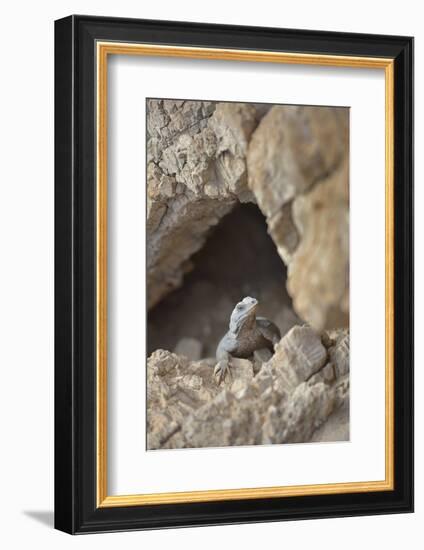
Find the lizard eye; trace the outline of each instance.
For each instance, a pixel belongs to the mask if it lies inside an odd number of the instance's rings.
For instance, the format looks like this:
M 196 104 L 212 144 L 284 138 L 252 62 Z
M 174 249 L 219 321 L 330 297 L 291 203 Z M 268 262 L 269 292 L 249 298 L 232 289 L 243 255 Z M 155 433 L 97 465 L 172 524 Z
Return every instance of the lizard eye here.
M 238 310 L 243 309 L 243 305 L 241 304 L 237 304 L 236 309 Z

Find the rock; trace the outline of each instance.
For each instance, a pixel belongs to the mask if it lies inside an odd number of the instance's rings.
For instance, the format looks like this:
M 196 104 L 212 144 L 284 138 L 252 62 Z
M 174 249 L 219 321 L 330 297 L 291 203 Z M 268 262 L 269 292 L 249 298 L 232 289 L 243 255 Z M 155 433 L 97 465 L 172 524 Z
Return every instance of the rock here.
M 341 408 L 349 404 L 349 381 L 348 334 L 346 330 L 333 331 L 320 337 L 312 328 L 304 326 L 295 326 L 278 343 L 271 358 L 263 363 L 259 372 L 255 375 L 252 361 L 245 359 L 233 359 L 231 375 L 218 387 L 213 377 L 213 369 L 216 362 L 214 358 L 192 361 L 163 350 L 156 351 L 148 358 L 147 373 L 147 424 L 149 449 L 169 448 L 210 447 L 279 443 L 290 443 L 320 440 L 316 433 Z M 344 425 L 343 432 L 333 427 L 321 432 L 324 439 L 334 432 L 339 439 L 341 433 L 348 433 L 348 426 Z
M 335 402 L 328 394 L 327 387 L 322 383 L 318 383 L 311 386 L 306 383 L 301 383 L 293 392 L 282 409 L 274 407 L 270 410 L 263 427 L 263 443 L 267 444 L 280 442 L 291 443 L 297 443 L 309 441 L 315 429 L 322 425 L 324 422 L 334 410 Z
M 308 381 L 310 385 L 318 383 L 318 382 L 331 383 L 335 381 L 336 377 L 335 367 L 334 367 L 333 363 L 329 362 L 319 371 L 311 376 L 311 377 Z
M 340 377 L 346 375 L 349 371 L 350 344 L 349 343 L 349 334 L 347 330 L 343 330 L 345 331 L 340 331 L 335 340 L 334 345 L 329 348 L 329 355 L 334 365 L 336 377 Z
M 290 106 L 276 105 L 271 108 L 261 121 L 250 142 L 248 156 L 249 186 L 253 191 L 263 213 L 270 217 L 279 209 L 300 194 L 304 193 L 333 169 L 345 154 L 347 137 L 344 116 L 345 110 L 325 107 Z
M 213 401 L 205 405 L 188 417 L 182 428 L 182 435 L 188 447 L 218 447 L 232 445 L 250 445 L 260 443 L 258 437 L 260 433 L 261 421 L 259 413 L 239 400 L 229 390 L 223 390 Z
M 152 413 L 148 416 L 147 445 L 148 449 L 157 449 L 165 446 L 167 442 L 173 435 L 179 431 L 179 424 L 168 415 L 163 413 Z
M 178 369 L 184 368 L 185 363 L 184 359 L 183 361 L 176 355 L 169 352 L 165 350 L 159 349 L 154 352 L 148 360 L 148 365 L 150 365 L 148 372 L 153 375 L 165 375 L 169 373 L 175 369 L 178 373 L 181 371 Z
M 287 288 L 293 299 L 293 305 L 298 314 L 319 330 L 328 327 L 345 327 L 349 325 L 349 230 L 348 207 L 348 166 L 345 162 L 338 170 L 308 193 L 297 198 L 293 205 L 293 216 L 300 235 L 300 241 L 288 267 Z
M 324 424 L 314 432 L 311 438 L 311 442 L 326 442 L 345 441 L 349 441 L 350 434 L 349 425 L 349 405 L 347 402 L 334 412 L 330 416 Z
M 327 361 L 327 350 L 323 345 L 319 336 L 314 330 L 306 326 L 295 326 L 285 335 L 275 347 L 275 353 L 269 362 L 265 365 L 276 379 L 274 386 L 279 388 L 280 391 L 292 392 L 299 384 L 307 381 L 324 366 Z
M 148 306 L 152 307 L 166 294 L 181 284 L 184 273 L 190 268 L 189 258 L 202 247 L 210 229 L 240 201 L 254 200 L 247 186 L 246 157 L 248 143 L 253 130 L 257 126 L 260 111 L 250 104 L 232 103 L 214 103 L 198 101 L 176 101 L 148 100 L 147 116 L 147 266 Z
M 260 116 L 258 110 L 253 104 L 235 103 L 218 103 L 208 125 L 215 135 L 217 147 L 216 152 L 217 171 L 220 177 L 226 184 L 228 190 L 236 195 L 241 202 L 252 201 L 252 195 L 247 186 L 247 177 L 246 158 L 247 150 L 251 136 L 258 123 Z
M 192 101 L 149 100 L 147 112 L 147 266 L 148 306 L 152 307 L 171 291 L 181 285 L 185 273 L 192 268 L 190 257 L 203 246 L 210 231 L 237 203 L 249 201 L 257 204 L 266 218 L 269 232 L 280 256 L 288 267 L 287 288 L 292 298 L 297 315 L 317 330 L 347 327 L 349 318 L 348 165 L 348 110 L 343 108 L 295 106 L 266 106 L 257 104 Z
M 225 384 L 230 384 L 231 392 L 237 396 L 241 395 L 247 388 L 252 380 L 254 375 L 253 363 L 246 359 L 233 358 L 231 362 L 231 379 L 225 382 Z
M 179 355 L 184 356 L 192 360 L 196 361 L 200 359 L 202 355 L 202 347 L 203 347 L 201 342 L 193 338 L 182 338 L 177 344 L 175 348 L 175 354 Z
M 289 267 L 287 288 L 293 299 L 294 307 L 298 315 L 318 330 L 348 326 L 348 216 L 348 114 L 345 109 L 283 106 L 273 106 L 263 118 L 250 141 L 247 160 L 248 166 L 248 183 L 262 211 L 266 216 L 269 230 L 281 257 Z

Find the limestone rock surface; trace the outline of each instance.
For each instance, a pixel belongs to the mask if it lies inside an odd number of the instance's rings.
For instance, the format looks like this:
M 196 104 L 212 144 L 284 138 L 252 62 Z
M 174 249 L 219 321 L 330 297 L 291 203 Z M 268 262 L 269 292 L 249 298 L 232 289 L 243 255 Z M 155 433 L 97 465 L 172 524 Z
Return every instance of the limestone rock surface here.
M 228 377 L 219 387 L 213 377 L 214 359 L 191 361 L 184 357 L 162 350 L 155 351 L 148 359 L 147 372 L 147 443 L 149 449 L 211 447 L 318 441 L 321 433 L 323 440 L 335 440 L 348 435 L 349 373 L 349 335 L 345 329 L 323 333 L 320 337 L 312 328 L 305 326 L 295 326 L 278 343 L 271 358 L 264 357 L 265 361 L 256 369 L 260 357 L 249 359 L 234 359 L 232 369 L 232 378 Z M 341 415 L 335 416 L 339 409 L 345 412 Z M 325 429 L 328 420 L 330 425 Z
M 147 113 L 147 274 L 149 307 L 155 305 L 164 295 L 181 284 L 184 273 L 190 268 L 189 258 L 203 246 L 208 232 L 238 202 L 253 200 L 247 185 L 246 154 L 250 137 L 259 120 L 261 111 L 251 104 L 192 101 L 148 100 Z
M 345 109 L 284 106 L 273 106 L 264 117 L 250 140 L 247 161 L 249 186 L 267 220 L 269 231 L 282 258 L 288 266 L 287 290 L 292 297 L 295 312 L 318 330 L 348 326 L 349 264 L 349 209 L 348 164 L 348 113 Z

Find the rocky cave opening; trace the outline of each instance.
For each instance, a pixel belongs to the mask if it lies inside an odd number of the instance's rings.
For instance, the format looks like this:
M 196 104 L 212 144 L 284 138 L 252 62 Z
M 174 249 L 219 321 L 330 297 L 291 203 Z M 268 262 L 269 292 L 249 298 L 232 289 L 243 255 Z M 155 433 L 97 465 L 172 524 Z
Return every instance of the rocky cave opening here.
M 148 141 L 147 152 L 147 250 L 148 312 L 147 409 L 147 449 L 170 449 L 349 440 L 349 110 L 344 108 L 286 105 L 274 105 L 265 110 L 256 104 L 152 99 L 147 104 Z M 278 325 L 282 336 L 269 360 L 234 358 L 231 362 L 232 375 L 218 382 L 214 374 L 216 345 L 228 329 L 230 315 L 236 303 L 249 294 L 260 301 L 258 312 Z
M 258 314 L 273 320 L 284 334 L 294 325 L 300 321 L 293 311 L 290 297 L 285 290 L 286 268 L 278 253 L 275 245 L 268 233 L 265 217 L 254 203 L 237 205 L 230 213 L 223 217 L 211 232 L 202 249 L 195 254 L 190 260 L 192 268 L 185 276 L 181 286 L 166 296 L 147 313 L 147 346 L 149 355 L 157 349 L 174 351 L 185 338 L 194 340 L 197 357 L 188 357 L 192 359 L 214 357 L 217 344 L 228 328 L 229 318 L 236 303 L 246 296 L 252 296 L 258 299 L 260 303 Z

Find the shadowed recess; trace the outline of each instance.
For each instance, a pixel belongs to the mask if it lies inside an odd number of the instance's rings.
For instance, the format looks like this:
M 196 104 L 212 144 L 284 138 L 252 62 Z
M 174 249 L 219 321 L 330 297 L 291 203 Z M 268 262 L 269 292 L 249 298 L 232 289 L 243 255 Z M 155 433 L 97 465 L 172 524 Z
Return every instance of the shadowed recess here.
M 165 297 L 158 305 L 148 312 L 147 346 L 149 355 L 156 349 L 162 348 L 173 351 L 181 338 L 194 338 L 201 343 L 203 357 L 214 356 L 216 347 L 219 340 L 227 330 L 230 316 L 234 305 L 245 296 L 253 296 L 260 301 L 258 313 L 275 321 L 283 334 L 296 322 L 296 317 L 291 308 L 291 301 L 285 289 L 286 269 L 267 230 L 266 220 L 255 204 L 240 204 L 224 217 L 211 233 L 203 248 L 191 260 L 193 268 L 184 278 L 182 286 Z

